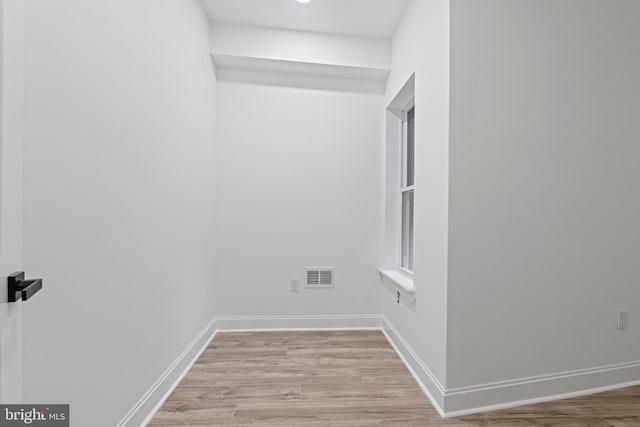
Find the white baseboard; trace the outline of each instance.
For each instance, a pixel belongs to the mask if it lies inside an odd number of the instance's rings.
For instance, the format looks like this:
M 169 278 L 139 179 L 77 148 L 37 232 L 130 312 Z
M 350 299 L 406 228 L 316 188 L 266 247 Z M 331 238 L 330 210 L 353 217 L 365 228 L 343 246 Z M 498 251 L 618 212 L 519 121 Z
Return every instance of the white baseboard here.
M 213 319 L 199 334 L 121 421 L 116 427 L 134 427 L 145 426 L 152 418 L 217 333 L 221 331 L 330 330 L 344 330 L 373 329 L 382 331 L 434 407 L 442 417 L 447 418 L 497 410 L 518 406 L 587 395 L 640 384 L 640 361 L 594 368 L 469 387 L 445 389 L 386 317 L 382 315 L 367 315 L 335 316 L 224 316 Z
M 146 426 L 165 401 L 173 391 L 214 337 L 216 333 L 216 319 L 214 318 L 197 336 L 178 357 L 135 405 L 123 419 L 118 423 L 116 427 L 139 427 Z
M 636 385 L 640 385 L 640 361 L 630 363 L 566 372 L 470 387 L 454 389 L 448 389 L 445 394 L 445 417 L 456 417 L 481 412 L 492 411 L 514 407 L 593 394 Z
M 331 316 L 225 316 L 214 318 L 197 336 L 119 423 L 115 427 L 135 427 L 146 426 L 212 340 L 218 331 L 256 331 L 279 330 L 340 330 L 381 329 L 383 318 L 379 315 L 335 315 Z
M 442 417 L 445 417 L 444 406 L 444 400 L 445 392 L 444 388 L 417 355 L 410 346 L 387 319 L 383 316 L 383 332 L 422 390 L 429 399 L 436 410 Z
M 221 316 L 217 317 L 216 327 L 218 331 L 255 331 L 278 330 L 346 330 L 369 329 L 381 329 L 383 321 L 381 315 L 330 315 L 322 316 Z
M 482 412 L 487 412 L 519 406 L 593 394 L 631 386 L 640 385 L 640 361 L 528 378 L 463 388 L 447 389 L 440 384 L 401 335 L 385 317 L 383 317 L 383 331 L 425 394 L 442 417 L 447 418 L 462 416 Z

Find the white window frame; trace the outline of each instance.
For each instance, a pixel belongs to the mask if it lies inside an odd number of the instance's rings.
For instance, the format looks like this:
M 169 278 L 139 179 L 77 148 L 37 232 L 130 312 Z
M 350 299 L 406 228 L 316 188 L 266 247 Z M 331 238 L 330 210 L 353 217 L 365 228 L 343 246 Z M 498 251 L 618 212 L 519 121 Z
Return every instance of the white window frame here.
M 402 108 L 400 112 L 400 119 L 401 121 L 399 143 L 401 165 L 400 166 L 400 195 L 399 199 L 400 209 L 400 233 L 399 268 L 406 273 L 412 275 L 413 273 L 413 257 L 415 194 L 415 99 L 411 98 Z M 413 151 L 409 157 L 409 125 L 408 114 L 413 109 L 413 142 L 412 147 Z M 412 198 L 409 210 L 405 216 L 405 195 Z M 411 169 L 413 182 L 409 183 L 409 171 L 408 162 L 410 158 L 414 161 Z
M 386 110 L 385 161 L 385 212 L 384 231 L 385 241 L 381 267 L 379 271 L 382 284 L 391 287 L 396 303 L 404 302 L 410 304 L 414 304 L 416 299 L 416 288 L 414 284 L 414 275 L 409 269 L 403 268 L 402 251 L 402 193 L 411 190 L 415 193 L 415 185 L 409 187 L 403 179 L 403 171 L 406 171 L 407 145 L 403 145 L 403 141 L 407 142 L 407 128 L 401 124 L 407 119 L 407 114 L 415 105 L 415 74 L 411 74 L 387 106 Z

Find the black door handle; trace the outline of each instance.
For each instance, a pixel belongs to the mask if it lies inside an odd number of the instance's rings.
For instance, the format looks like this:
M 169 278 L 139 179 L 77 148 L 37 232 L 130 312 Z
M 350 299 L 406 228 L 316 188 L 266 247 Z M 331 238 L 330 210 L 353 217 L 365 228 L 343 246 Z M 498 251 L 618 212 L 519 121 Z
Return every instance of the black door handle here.
M 8 276 L 8 302 L 14 302 L 22 300 L 25 301 L 30 298 L 42 288 L 42 279 L 24 280 L 25 274 L 24 272 L 18 272 Z

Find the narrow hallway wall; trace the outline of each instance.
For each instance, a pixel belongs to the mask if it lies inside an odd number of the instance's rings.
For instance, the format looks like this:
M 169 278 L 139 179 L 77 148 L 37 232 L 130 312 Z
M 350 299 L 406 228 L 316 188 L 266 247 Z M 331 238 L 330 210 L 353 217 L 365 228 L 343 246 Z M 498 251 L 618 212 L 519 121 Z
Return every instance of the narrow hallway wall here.
M 24 260 L 29 275 L 44 278 L 44 289 L 24 307 L 24 401 L 71 404 L 72 426 L 113 427 L 214 317 L 215 131 L 215 80 L 209 57 L 209 23 L 197 1 L 115 0 L 100 2 L 80 0 L 26 0 L 26 104 Z

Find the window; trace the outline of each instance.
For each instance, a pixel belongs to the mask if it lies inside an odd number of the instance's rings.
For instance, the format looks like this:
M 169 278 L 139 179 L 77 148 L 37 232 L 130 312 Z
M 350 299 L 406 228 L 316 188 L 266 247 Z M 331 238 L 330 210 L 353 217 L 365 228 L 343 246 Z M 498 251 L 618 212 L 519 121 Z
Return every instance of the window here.
M 415 183 L 415 75 L 412 74 L 387 106 L 385 121 L 386 134 L 385 171 L 385 218 L 384 229 L 385 243 L 380 272 L 385 278 L 383 283 L 392 283 L 404 294 L 416 292 L 413 283 L 414 257 L 414 223 Z
M 415 108 L 412 101 L 401 113 L 401 142 L 400 146 L 402 163 L 401 168 L 401 182 L 400 189 L 401 211 L 401 257 L 400 264 L 401 268 L 409 272 L 413 272 L 413 234 L 414 212 L 414 168 L 415 126 Z

